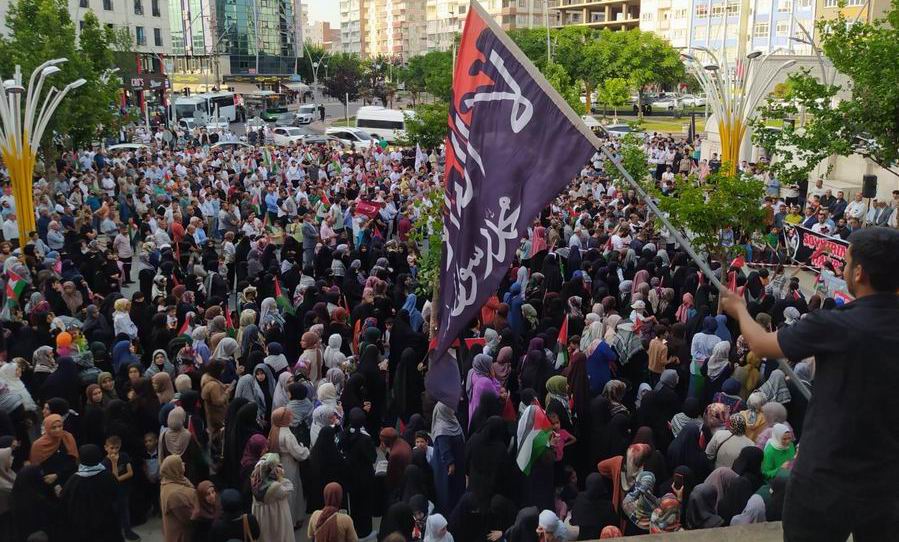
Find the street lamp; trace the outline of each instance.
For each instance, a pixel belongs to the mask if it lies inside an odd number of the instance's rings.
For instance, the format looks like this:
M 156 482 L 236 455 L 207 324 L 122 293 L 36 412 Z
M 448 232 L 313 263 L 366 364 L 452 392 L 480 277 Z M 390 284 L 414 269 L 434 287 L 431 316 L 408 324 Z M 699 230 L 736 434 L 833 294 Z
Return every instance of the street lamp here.
M 680 54 L 689 72 L 695 77 L 706 94 L 708 104 L 716 115 L 721 143 L 721 160 L 729 164 L 730 172 L 734 174 L 740 155 L 740 148 L 745 137 L 747 128 L 756 118 L 759 104 L 767 89 L 779 73 L 795 64 L 794 60 L 777 59 L 775 55 L 783 49 L 778 48 L 768 53 L 753 51 L 731 69 L 725 54 L 720 57 L 705 47 L 692 47 L 693 53 Z M 770 61 L 780 61 L 779 65 L 775 66 L 768 74 L 761 69 Z
M 39 66 L 32 72 L 27 88 L 23 85 L 21 67 L 17 65 L 12 79 L 0 82 L 0 152 L 9 172 L 15 200 L 20 243 L 24 243 L 35 227 L 32 181 L 35 159 L 42 137 L 52 115 L 63 99 L 70 91 L 87 83 L 82 78 L 68 84 L 61 91 L 52 86 L 41 103 L 40 94 L 45 78 L 60 72 L 59 64 L 66 62 L 65 57 L 47 61 Z M 23 93 L 25 97 L 24 116 L 22 110 L 22 97 Z

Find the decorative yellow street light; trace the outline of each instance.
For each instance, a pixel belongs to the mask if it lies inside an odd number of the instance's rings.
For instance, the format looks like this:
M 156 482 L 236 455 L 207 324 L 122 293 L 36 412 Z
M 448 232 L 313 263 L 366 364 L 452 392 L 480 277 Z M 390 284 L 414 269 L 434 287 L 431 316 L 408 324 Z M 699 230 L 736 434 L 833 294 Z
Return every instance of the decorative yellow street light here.
M 52 86 L 41 103 L 41 89 L 45 78 L 61 71 L 58 65 L 67 62 L 66 57 L 47 61 L 39 66 L 32 72 L 27 89 L 23 86 L 21 68 L 17 65 L 12 79 L 0 82 L 0 154 L 8 170 L 13 190 L 20 245 L 26 243 L 30 232 L 35 231 L 35 218 L 32 183 L 35 158 L 44 132 L 53 113 L 69 91 L 85 84 L 85 79 L 79 79 L 70 83 L 61 91 Z M 22 109 L 22 98 L 25 94 L 24 113 Z
M 776 49 L 767 54 L 757 51 L 750 53 L 743 59 L 739 59 L 734 67 L 729 65 L 725 53 L 720 57 L 710 50 L 702 47 L 690 47 L 697 52 L 693 54 L 682 53 L 687 69 L 696 79 L 706 94 L 708 103 L 717 119 L 721 146 L 721 161 L 729 164 L 731 174 L 735 173 L 747 127 L 755 120 L 760 103 L 774 79 L 781 71 L 794 65 L 796 60 L 784 59 L 775 55 L 783 49 Z M 769 60 L 776 64 L 769 66 L 769 70 L 762 71 Z

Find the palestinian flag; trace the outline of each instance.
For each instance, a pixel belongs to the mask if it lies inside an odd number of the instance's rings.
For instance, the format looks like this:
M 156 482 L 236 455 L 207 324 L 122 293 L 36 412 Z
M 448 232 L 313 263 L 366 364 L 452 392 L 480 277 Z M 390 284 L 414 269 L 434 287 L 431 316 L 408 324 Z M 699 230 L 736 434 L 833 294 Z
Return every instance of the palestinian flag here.
M 10 301 L 17 302 L 23 292 L 27 286 L 27 281 L 12 271 L 9 271 L 5 290 L 7 298 Z
M 184 336 L 192 341 L 191 332 L 192 331 L 191 327 L 193 312 L 188 312 L 185 317 L 184 322 L 178 332 L 178 336 Z
M 551 424 L 542 408 L 537 404 L 527 406 L 518 423 L 517 436 L 518 449 L 517 454 L 517 465 L 526 475 L 530 474 L 533 464 L 545 453 L 549 450 L 551 433 Z
M 281 289 L 279 280 L 275 277 L 274 289 L 275 287 L 275 296 L 278 306 L 282 309 L 285 314 L 295 315 L 295 309 L 290 299 L 283 293 Z
M 226 304 L 224 307 L 224 311 L 226 333 L 228 337 L 235 338 L 236 334 L 236 329 L 234 325 L 231 313 Z
M 558 369 L 568 364 L 568 354 L 567 345 L 569 337 L 568 329 L 569 325 L 569 319 L 567 314 L 566 314 L 559 332 L 557 340 L 558 346 L 557 345 L 558 351 L 556 359 L 555 368 Z

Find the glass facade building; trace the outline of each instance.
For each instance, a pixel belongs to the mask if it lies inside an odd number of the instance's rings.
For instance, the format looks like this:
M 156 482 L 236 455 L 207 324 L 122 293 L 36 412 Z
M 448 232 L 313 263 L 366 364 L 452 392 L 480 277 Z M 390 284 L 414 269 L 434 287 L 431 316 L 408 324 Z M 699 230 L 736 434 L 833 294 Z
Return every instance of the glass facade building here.
M 222 41 L 218 51 L 230 56 L 230 74 L 287 74 L 294 73 L 295 59 L 297 55 L 295 21 L 293 0 L 216 0 L 216 32 Z

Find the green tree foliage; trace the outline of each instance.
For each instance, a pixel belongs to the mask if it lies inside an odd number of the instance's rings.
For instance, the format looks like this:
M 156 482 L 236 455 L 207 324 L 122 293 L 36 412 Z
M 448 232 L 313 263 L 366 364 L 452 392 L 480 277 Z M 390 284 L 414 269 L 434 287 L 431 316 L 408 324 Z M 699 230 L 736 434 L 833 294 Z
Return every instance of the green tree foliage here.
M 783 100 L 770 101 L 762 110 L 754 126 L 753 140 L 775 155 L 771 170 L 784 182 L 795 182 L 806 179 L 815 166 L 830 155 L 862 154 L 883 167 L 890 168 L 899 161 L 899 76 L 894 59 L 899 58 L 899 0 L 892 0 L 891 7 L 884 17 L 873 22 L 850 24 L 842 14 L 836 21 L 818 21 L 817 27 L 821 48 L 836 70 L 849 78 L 851 83 L 847 88 L 821 83 L 816 72 L 808 70 L 792 75 L 783 91 Z M 782 131 L 765 129 L 768 120 L 787 120 Z
M 453 62 L 452 53 L 448 52 L 432 52 L 424 55 L 423 89 L 429 94 L 437 99 L 448 102 L 451 98 L 452 82 L 453 77 L 452 72 Z
M 580 94 L 578 85 L 573 84 L 569 75 L 563 66 L 553 62 L 544 66 L 543 73 L 549 83 L 554 87 L 578 115 L 584 114 L 585 109 L 583 104 L 580 101 Z
M 627 105 L 629 100 L 629 89 L 628 82 L 622 78 L 612 78 L 604 80 L 603 85 L 598 89 L 598 95 L 599 101 L 607 107 L 612 108 L 617 123 L 617 109 Z
M 419 215 L 410 232 L 410 238 L 419 248 L 421 252 L 421 258 L 418 262 L 419 267 L 417 288 L 420 295 L 430 296 L 439 281 L 439 272 L 443 246 L 443 217 L 444 191 L 442 183 L 427 193 L 425 197 L 416 199 L 413 205 Z
M 695 175 L 687 177 L 679 175 L 675 177 L 675 190 L 669 195 L 663 195 L 657 188 L 651 191 L 661 211 L 666 214 L 672 224 L 691 238 L 692 244 L 706 253 L 723 259 L 725 255 L 720 239 L 722 228 L 729 226 L 737 231 L 750 236 L 762 231 L 764 227 L 764 212 L 759 205 L 764 196 L 764 183 L 755 177 L 738 172 L 733 175 L 727 174 L 728 168 L 723 165 L 718 172 L 710 174 L 703 183 L 699 183 Z
M 405 136 L 401 144 L 411 146 L 419 145 L 423 149 L 434 149 L 443 144 L 447 135 L 448 125 L 447 121 L 449 110 L 447 102 L 439 101 L 432 104 L 420 104 L 414 108 L 415 115 L 408 115 L 405 124 Z
M 357 99 L 360 95 L 363 72 L 362 62 L 356 54 L 338 53 L 328 57 L 328 77 L 322 80 L 329 95 L 336 98 L 346 106 L 347 94 L 351 101 Z
M 37 66 L 48 60 L 63 57 L 69 61 L 60 65 L 61 72 L 51 76 L 45 82 L 41 93 L 47 93 L 52 86 L 60 88 L 79 78 L 85 78 L 86 84 L 70 93 L 61 103 L 44 133 L 43 148 L 56 135 L 66 134 L 66 143 L 76 146 L 89 145 L 95 138 L 117 130 L 120 119 L 113 106 L 118 91 L 116 78 L 109 76 L 108 70 L 114 67 L 113 52 L 126 45 L 128 41 L 121 33 L 103 28 L 91 10 L 86 12 L 81 37 L 76 40 L 75 24 L 70 17 L 66 0 L 20 0 L 10 5 L 6 20 L 11 35 L 0 39 L 0 75 L 10 77 L 16 65 L 20 65 L 26 80 Z
M 650 182 L 649 176 L 650 170 L 648 163 L 648 158 L 644 150 L 642 140 L 633 134 L 629 133 L 621 139 L 621 145 L 619 149 L 618 158 L 625 170 L 631 175 L 633 179 L 641 183 L 648 190 L 651 186 L 645 183 Z M 628 182 L 611 161 L 607 160 L 604 168 L 611 178 L 619 186 L 627 186 Z

